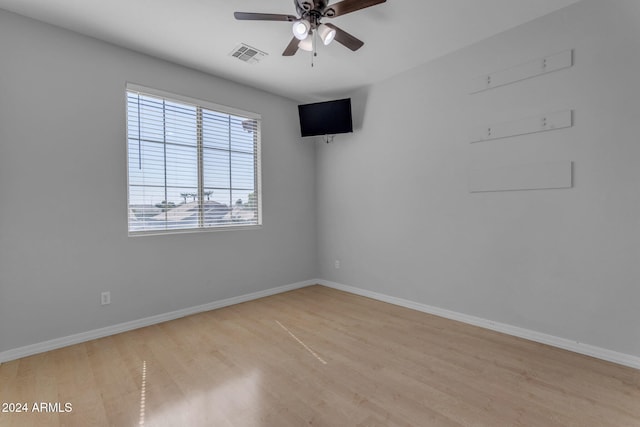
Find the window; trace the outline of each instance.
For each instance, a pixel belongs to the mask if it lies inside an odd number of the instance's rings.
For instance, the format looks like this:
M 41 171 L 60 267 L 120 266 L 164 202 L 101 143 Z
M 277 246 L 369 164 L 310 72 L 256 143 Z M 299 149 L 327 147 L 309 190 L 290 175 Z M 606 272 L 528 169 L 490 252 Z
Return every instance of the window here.
M 261 225 L 260 159 L 260 115 L 136 86 L 127 85 L 128 222 L 129 235 L 238 228 Z

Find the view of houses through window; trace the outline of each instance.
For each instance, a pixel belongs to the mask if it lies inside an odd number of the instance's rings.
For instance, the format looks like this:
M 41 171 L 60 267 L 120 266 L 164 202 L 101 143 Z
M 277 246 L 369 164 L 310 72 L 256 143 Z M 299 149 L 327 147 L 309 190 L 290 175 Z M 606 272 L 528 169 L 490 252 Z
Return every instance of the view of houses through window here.
M 245 114 L 200 106 L 197 102 L 185 102 L 181 96 L 179 100 L 127 88 L 128 184 L 128 222 L 130 234 L 142 234 L 149 232 L 237 227 L 260 224 L 259 148 L 260 118 L 253 113 Z

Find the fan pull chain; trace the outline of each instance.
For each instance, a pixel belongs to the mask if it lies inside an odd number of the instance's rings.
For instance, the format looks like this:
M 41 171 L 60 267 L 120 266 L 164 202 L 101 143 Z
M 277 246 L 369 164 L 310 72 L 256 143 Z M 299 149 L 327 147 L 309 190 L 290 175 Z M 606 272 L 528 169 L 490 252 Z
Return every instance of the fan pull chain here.
M 316 31 L 313 31 L 312 34 L 312 51 L 311 66 L 313 69 L 314 65 L 314 59 L 317 55 L 317 49 L 316 51 L 317 45 L 317 38 Z

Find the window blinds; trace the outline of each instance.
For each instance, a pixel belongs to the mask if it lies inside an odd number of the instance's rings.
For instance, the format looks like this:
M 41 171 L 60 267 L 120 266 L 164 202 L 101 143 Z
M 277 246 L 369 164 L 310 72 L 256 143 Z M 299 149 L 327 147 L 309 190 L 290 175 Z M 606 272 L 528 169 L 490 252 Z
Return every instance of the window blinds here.
M 260 115 L 161 92 L 127 85 L 128 227 L 130 235 L 177 231 L 193 231 L 253 226 L 261 224 L 260 164 Z

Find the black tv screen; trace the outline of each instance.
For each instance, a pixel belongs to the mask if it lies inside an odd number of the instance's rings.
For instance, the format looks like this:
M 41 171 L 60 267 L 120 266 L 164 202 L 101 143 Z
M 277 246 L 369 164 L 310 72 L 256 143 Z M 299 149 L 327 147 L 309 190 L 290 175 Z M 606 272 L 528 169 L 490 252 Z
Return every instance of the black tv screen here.
M 353 132 L 352 123 L 351 106 L 351 102 L 350 98 L 336 100 L 302 105 L 298 105 L 301 133 L 301 137 L 323 135 L 332 135 Z

